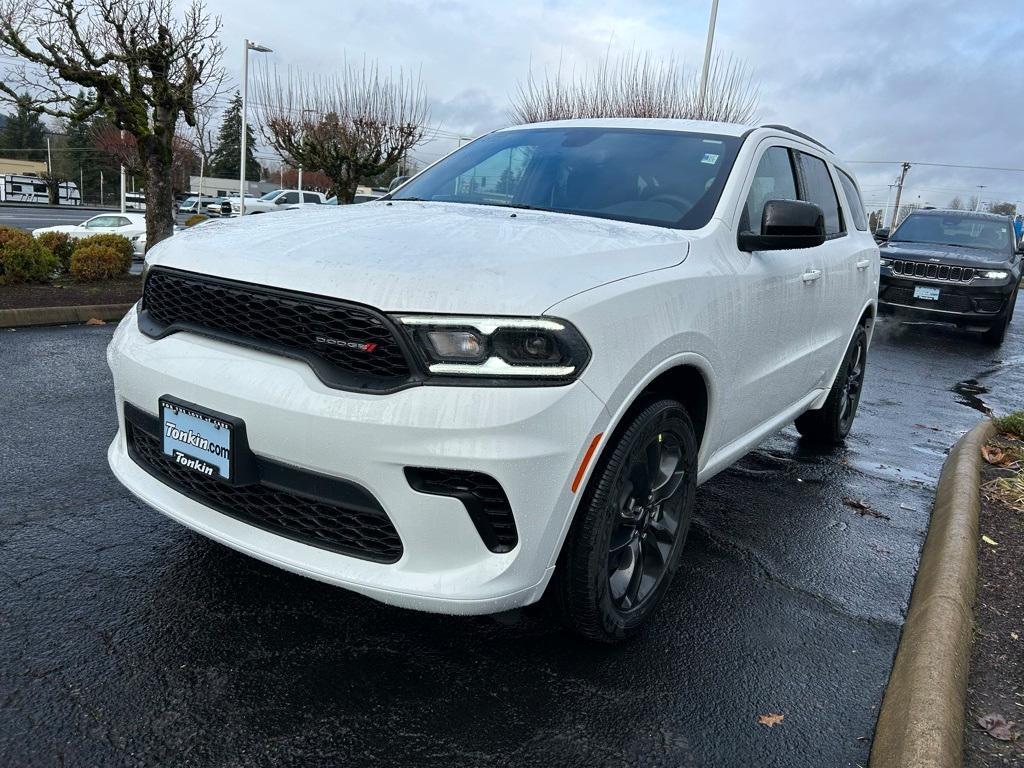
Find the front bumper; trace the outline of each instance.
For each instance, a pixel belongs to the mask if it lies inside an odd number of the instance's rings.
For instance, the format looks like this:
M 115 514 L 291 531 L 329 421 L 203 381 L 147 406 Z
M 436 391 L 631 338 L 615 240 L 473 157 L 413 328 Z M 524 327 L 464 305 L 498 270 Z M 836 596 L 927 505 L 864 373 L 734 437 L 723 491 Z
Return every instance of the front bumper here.
M 994 281 L 977 279 L 969 283 L 962 283 L 906 277 L 894 275 L 884 268 L 880 276 L 879 299 L 880 310 L 884 312 L 917 317 L 969 327 L 987 328 L 995 324 L 1006 307 L 1015 285 L 1013 280 Z M 919 286 L 939 289 L 939 300 L 933 300 L 914 297 L 914 289 Z
M 493 613 L 534 602 L 542 595 L 579 496 L 571 491 L 571 481 L 593 434 L 604 430 L 610 417 L 601 401 L 580 381 L 563 387 L 507 388 L 420 386 L 385 396 L 330 390 L 301 362 L 183 332 L 155 341 L 139 333 L 134 309 L 121 323 L 108 349 L 119 416 L 119 431 L 108 451 L 109 464 L 117 478 L 146 504 L 210 538 L 287 570 L 341 586 L 397 606 L 454 614 Z M 359 484 L 377 499 L 397 529 L 404 549 L 398 562 L 387 564 L 336 553 L 256 528 L 194 501 L 148 473 L 127 454 L 124 403 L 156 415 L 158 399 L 166 394 L 244 420 L 251 452 L 275 462 Z M 415 492 L 403 472 L 409 465 L 481 472 L 498 480 L 507 495 L 518 527 L 519 542 L 509 553 L 488 551 L 462 503 L 454 498 Z

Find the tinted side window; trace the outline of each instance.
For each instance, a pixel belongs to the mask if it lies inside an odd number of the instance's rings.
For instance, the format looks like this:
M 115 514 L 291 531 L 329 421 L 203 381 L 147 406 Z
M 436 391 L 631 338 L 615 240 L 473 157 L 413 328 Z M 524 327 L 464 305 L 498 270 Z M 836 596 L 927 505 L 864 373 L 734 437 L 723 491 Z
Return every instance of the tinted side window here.
M 318 194 L 314 193 L 303 193 L 303 198 L 305 203 L 310 204 L 320 204 L 320 198 Z
M 839 178 L 844 190 L 844 193 L 850 208 L 850 216 L 857 230 L 867 231 L 868 223 L 865 214 L 862 200 L 858 189 L 853 179 L 843 171 L 837 169 Z
M 296 204 L 299 203 L 299 196 L 298 192 L 289 192 L 278 198 L 276 202 L 279 204 Z M 285 202 L 282 203 L 282 197 Z
M 760 234 L 762 216 L 765 203 L 770 200 L 783 199 L 797 200 L 796 184 L 789 152 L 785 147 L 770 147 L 762 156 L 755 173 L 741 217 L 739 231 L 753 231 Z
M 803 199 L 818 205 L 824 213 L 826 235 L 835 235 L 844 231 L 836 192 L 825 162 L 819 158 L 797 151 L 795 153 L 802 182 Z

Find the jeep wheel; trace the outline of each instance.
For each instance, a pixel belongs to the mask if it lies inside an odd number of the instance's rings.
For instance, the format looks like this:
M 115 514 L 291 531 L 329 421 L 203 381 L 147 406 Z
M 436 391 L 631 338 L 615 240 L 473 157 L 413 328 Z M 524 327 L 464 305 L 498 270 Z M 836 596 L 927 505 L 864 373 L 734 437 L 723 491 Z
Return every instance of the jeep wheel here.
M 863 327 L 859 326 L 854 335 L 824 406 L 819 409 L 806 412 L 796 419 L 795 425 L 799 433 L 808 440 L 828 445 L 839 445 L 849 433 L 856 414 L 863 385 L 867 354 L 867 336 Z
M 1015 306 L 1019 289 L 1016 289 L 1011 298 L 1005 311 L 991 328 L 983 332 L 982 336 L 984 341 L 993 346 L 1000 346 L 1003 342 L 1014 313 Z
M 551 596 L 564 623 L 588 639 L 609 643 L 620 641 L 636 633 L 662 600 L 678 564 L 692 515 L 696 485 L 697 442 L 690 416 L 678 401 L 663 399 L 646 406 L 607 447 L 590 482 L 560 556 Z

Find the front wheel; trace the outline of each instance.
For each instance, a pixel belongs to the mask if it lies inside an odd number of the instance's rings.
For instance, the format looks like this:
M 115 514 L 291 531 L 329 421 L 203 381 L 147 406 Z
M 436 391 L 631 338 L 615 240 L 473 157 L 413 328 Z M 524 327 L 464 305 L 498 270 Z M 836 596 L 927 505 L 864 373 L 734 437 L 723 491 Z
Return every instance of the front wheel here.
M 863 326 L 858 325 L 824 406 L 819 409 L 806 412 L 796 419 L 795 425 L 799 433 L 808 440 L 827 445 L 839 445 L 850 432 L 857 409 L 863 385 L 867 354 L 867 335 Z
M 677 568 L 693 512 L 696 483 L 697 440 L 690 416 L 679 402 L 663 398 L 645 407 L 607 447 L 596 469 L 560 555 L 552 589 L 557 611 L 565 624 L 588 639 L 608 643 L 621 641 L 636 633 L 659 605 Z
M 991 328 L 983 332 L 983 340 L 987 343 L 993 346 L 999 346 L 1003 343 L 1008 328 L 1013 316 L 1017 297 L 1020 289 L 1015 289 L 1004 313 Z

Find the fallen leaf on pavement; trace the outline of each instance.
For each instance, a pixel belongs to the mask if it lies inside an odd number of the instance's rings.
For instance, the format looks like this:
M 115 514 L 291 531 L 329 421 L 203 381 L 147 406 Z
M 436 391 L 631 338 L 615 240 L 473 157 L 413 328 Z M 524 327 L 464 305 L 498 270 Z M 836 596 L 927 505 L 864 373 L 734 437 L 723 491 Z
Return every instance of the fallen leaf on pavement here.
M 983 542 L 992 546 L 998 546 L 998 542 L 995 541 L 986 535 L 981 536 Z
M 1018 633 L 1010 631 L 1010 638 L 1015 641 L 1019 639 L 1019 637 Z
M 767 713 L 769 714 L 759 715 L 758 720 L 759 724 L 765 725 L 770 728 L 781 723 L 784 719 L 784 715 L 776 713 Z
M 845 505 L 850 507 L 863 516 L 870 516 L 886 520 L 892 519 L 874 509 L 865 501 L 856 499 L 849 497 L 844 497 L 842 501 Z
M 105 321 L 97 318 L 91 318 L 84 324 L 89 325 L 106 325 Z
M 978 718 L 977 722 L 988 734 L 994 738 L 1004 741 L 1015 741 L 1021 737 L 1021 732 L 1016 728 L 1016 723 L 1007 721 L 1004 716 L 998 713 L 991 713 Z

